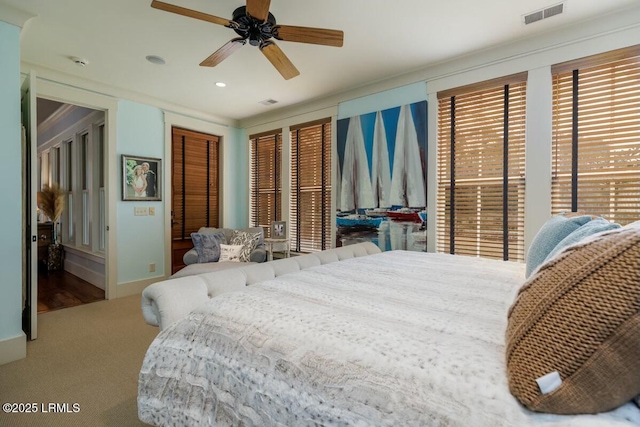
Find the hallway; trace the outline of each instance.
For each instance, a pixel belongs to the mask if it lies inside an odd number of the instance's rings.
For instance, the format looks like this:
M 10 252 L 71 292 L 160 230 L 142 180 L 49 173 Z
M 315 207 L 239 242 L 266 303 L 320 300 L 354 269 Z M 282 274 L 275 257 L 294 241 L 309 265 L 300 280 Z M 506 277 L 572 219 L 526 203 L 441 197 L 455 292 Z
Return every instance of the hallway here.
M 105 299 L 105 291 L 66 271 L 51 271 L 38 274 L 38 314 L 69 307 L 100 301 Z

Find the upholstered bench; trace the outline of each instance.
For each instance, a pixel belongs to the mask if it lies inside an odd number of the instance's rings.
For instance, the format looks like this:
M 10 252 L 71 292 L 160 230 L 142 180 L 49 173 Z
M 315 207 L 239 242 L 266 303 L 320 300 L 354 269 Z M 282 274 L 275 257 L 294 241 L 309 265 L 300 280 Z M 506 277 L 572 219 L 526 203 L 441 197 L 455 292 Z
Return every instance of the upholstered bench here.
M 239 268 L 245 266 L 256 264 L 255 262 L 242 262 L 222 261 L 217 262 L 197 263 L 188 265 L 177 272 L 170 276 L 170 279 L 174 279 L 189 276 L 210 273 L 230 269 Z
M 361 243 L 304 255 L 251 265 L 235 263 L 238 268 L 228 268 L 213 272 L 168 279 L 151 285 L 144 289 L 142 295 L 142 310 L 146 323 L 164 329 L 174 322 L 189 314 L 193 309 L 218 295 L 228 292 L 239 291 L 246 286 L 311 267 L 356 257 L 364 256 L 380 252 L 379 248 L 371 242 Z

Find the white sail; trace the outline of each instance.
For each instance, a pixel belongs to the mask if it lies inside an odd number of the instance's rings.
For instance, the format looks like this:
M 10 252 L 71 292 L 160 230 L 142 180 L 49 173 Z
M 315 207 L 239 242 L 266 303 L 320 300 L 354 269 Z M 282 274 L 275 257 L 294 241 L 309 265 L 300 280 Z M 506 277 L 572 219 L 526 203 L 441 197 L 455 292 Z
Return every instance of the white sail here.
M 407 104 L 401 107 L 398 123 L 393 168 L 393 173 L 391 181 L 391 190 L 390 201 L 392 205 L 396 205 L 414 207 L 419 207 L 426 206 L 426 201 L 425 188 L 420 153 L 416 131 L 410 108 Z
M 374 207 L 374 203 L 366 151 L 359 116 L 350 118 L 346 139 L 342 173 L 342 177 L 340 193 L 340 209 L 344 211 L 360 208 L 370 208 Z
M 335 185 L 335 196 L 333 196 L 337 202 L 337 204 L 336 209 L 340 210 L 341 208 L 340 204 L 341 202 L 341 186 L 342 188 L 341 181 L 342 183 L 341 169 L 339 163 L 340 162 L 336 162 L 337 166 L 335 181 L 338 185 Z
M 389 202 L 390 198 L 391 182 L 391 177 L 386 134 L 382 116 L 380 111 L 378 111 L 376 117 L 373 138 L 372 169 L 372 188 L 375 207 L 388 207 L 392 205 Z

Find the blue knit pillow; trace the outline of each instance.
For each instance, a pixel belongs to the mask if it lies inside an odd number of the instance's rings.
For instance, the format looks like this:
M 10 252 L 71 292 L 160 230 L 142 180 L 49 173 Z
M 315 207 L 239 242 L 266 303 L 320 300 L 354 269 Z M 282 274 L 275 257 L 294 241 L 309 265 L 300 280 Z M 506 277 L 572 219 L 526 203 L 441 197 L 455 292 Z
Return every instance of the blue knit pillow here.
M 543 225 L 534 238 L 529 248 L 526 261 L 526 278 L 543 263 L 549 254 L 563 239 L 583 225 L 591 221 L 592 217 L 589 215 L 577 216 L 568 218 L 564 213 L 552 217 Z
M 191 233 L 192 241 L 198 255 L 198 263 L 217 262 L 220 258 L 220 236 L 213 234 Z
M 556 246 L 547 256 L 543 262 L 547 262 L 557 254 L 569 246 L 575 244 L 592 235 L 605 231 L 616 229 L 621 227 L 619 224 L 610 222 L 603 218 L 599 217 L 592 220 L 581 226 L 559 242 Z

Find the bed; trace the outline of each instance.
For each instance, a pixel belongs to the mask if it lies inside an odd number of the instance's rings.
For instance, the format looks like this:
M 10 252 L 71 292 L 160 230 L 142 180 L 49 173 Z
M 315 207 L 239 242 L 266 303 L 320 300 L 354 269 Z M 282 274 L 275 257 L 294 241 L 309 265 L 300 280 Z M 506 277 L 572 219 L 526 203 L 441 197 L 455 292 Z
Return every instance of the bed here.
M 138 405 L 140 420 L 156 426 L 210 426 L 214 425 L 279 426 L 639 426 L 640 410 L 631 402 L 605 414 L 565 416 L 535 413 L 523 408 L 509 392 L 505 370 L 505 333 L 507 312 L 525 278 L 523 264 L 440 254 L 391 251 L 313 267 L 247 287 L 243 290 L 216 296 L 162 331 L 149 348 L 140 371 Z

